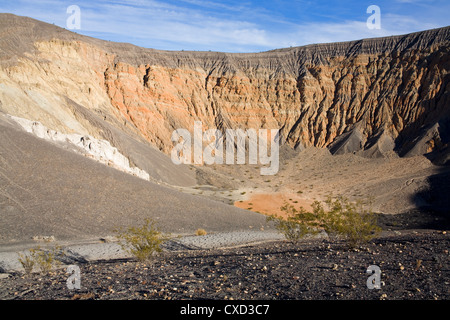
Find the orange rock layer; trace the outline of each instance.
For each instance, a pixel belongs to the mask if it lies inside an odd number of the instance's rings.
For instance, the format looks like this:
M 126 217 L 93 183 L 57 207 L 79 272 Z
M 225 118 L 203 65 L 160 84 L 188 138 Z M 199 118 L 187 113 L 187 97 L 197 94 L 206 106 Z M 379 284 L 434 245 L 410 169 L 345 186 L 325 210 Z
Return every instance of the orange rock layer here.
M 209 52 L 166 52 L 107 42 L 77 35 L 40 22 L 4 16 L 13 21 L 0 27 L 1 43 L 14 44 L 0 52 L 0 80 L 4 84 L 0 99 L 2 111 L 41 122 L 48 127 L 65 131 L 85 131 L 101 138 L 106 134 L 93 123 L 77 114 L 67 99 L 95 113 L 118 128 L 143 138 L 167 154 L 173 147 L 171 136 L 174 129 L 183 128 L 192 130 L 194 121 L 202 121 L 204 129 L 213 128 L 258 128 L 280 129 L 282 141 L 294 147 L 329 147 L 337 152 L 355 152 L 376 147 L 371 154 L 394 149 L 404 155 L 414 148 L 411 142 L 423 137 L 426 129 L 440 125 L 420 149 L 424 153 L 448 147 L 448 133 L 443 134 L 445 125 L 450 117 L 450 51 L 450 27 L 401 36 L 332 44 L 314 45 L 254 54 L 232 54 Z M 44 34 L 28 34 L 31 30 L 49 30 Z M 14 21 L 23 28 L 7 29 Z M 24 48 L 26 52 L 17 53 L 15 48 Z M 15 32 L 15 37 L 10 38 L 9 32 Z M 384 145 L 377 145 L 381 138 Z M 32 28 L 27 24 L 40 25 Z

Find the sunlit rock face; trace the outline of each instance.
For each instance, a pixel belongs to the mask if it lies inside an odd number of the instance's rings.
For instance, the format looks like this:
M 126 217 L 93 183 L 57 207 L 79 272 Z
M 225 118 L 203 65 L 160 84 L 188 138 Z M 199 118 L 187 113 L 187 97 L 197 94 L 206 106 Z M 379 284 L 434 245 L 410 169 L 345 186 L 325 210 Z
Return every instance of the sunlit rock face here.
M 260 53 L 238 54 L 210 52 L 167 52 L 98 40 L 78 35 L 57 27 L 30 19 L 2 13 L 0 22 L 0 110 L 4 113 L 42 123 L 46 127 L 62 133 L 74 133 L 108 141 L 115 147 L 115 142 L 105 124 L 147 142 L 168 155 L 173 147 L 170 134 L 177 128 L 192 130 L 194 121 L 201 121 L 205 130 L 209 128 L 280 129 L 282 142 L 293 147 L 310 147 L 329 148 L 332 153 L 356 153 L 369 157 L 378 157 L 395 152 L 402 156 L 422 154 L 438 154 L 441 162 L 448 158 L 450 105 L 449 80 L 450 60 L 449 53 L 450 27 L 400 36 L 330 44 L 312 45 Z

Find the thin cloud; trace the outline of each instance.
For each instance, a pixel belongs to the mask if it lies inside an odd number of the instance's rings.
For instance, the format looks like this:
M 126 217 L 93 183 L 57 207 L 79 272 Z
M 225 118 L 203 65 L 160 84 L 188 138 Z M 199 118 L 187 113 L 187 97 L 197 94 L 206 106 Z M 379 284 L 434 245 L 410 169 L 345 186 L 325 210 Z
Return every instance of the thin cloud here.
M 306 1 L 288 2 L 284 0 L 278 0 L 277 4 L 253 0 L 241 1 L 179 0 L 153 0 L 149 1 L 133 0 L 116 0 L 90 1 L 86 0 L 68 1 L 45 0 L 41 1 L 17 0 L 0 3 L 0 11 L 8 12 L 28 16 L 65 27 L 67 16 L 66 9 L 69 5 L 76 4 L 81 8 L 82 29 L 76 31 L 83 34 L 113 41 L 128 42 L 145 47 L 169 50 L 207 50 L 231 52 L 251 52 L 316 43 L 343 41 L 408 33 L 447 25 L 449 20 L 446 14 L 450 8 L 450 4 L 440 1 L 397 0 L 395 10 L 392 3 L 382 0 L 377 1 L 381 7 L 381 30 L 369 30 L 366 25 L 366 20 L 369 16 L 359 2 L 356 10 L 349 10 L 350 0 L 340 7 L 340 3 L 333 4 L 328 10 L 323 9 L 330 4 L 322 1 L 313 4 Z M 402 1 L 414 1 L 414 4 L 401 4 Z M 307 16 L 311 18 L 302 19 Z
M 424 23 L 412 17 L 393 14 L 384 14 L 381 20 L 381 29 L 369 29 L 366 24 L 366 21 L 346 21 L 339 23 L 309 23 L 297 26 L 295 30 L 279 38 L 277 34 L 273 34 L 270 43 L 276 43 L 282 47 L 289 46 L 298 46 L 319 43 L 326 43 L 347 41 L 358 40 L 366 38 L 372 38 L 406 34 L 412 32 L 441 27 L 435 23 Z
M 204 15 L 200 12 L 192 10 L 182 11 L 175 8 L 149 7 L 145 11 L 133 6 L 125 6 L 121 3 L 106 4 L 101 10 L 82 10 L 83 28 L 85 33 L 101 33 L 114 35 L 118 38 L 128 38 L 139 39 L 140 45 L 151 47 L 153 42 L 160 43 L 165 40 L 172 45 L 177 42 L 181 45 L 188 46 L 184 49 L 193 49 L 197 46 L 204 48 L 209 46 L 214 49 L 224 45 L 266 46 L 269 44 L 265 35 L 266 31 L 255 24 L 243 21 L 221 19 Z M 183 49 L 179 47 L 173 49 Z

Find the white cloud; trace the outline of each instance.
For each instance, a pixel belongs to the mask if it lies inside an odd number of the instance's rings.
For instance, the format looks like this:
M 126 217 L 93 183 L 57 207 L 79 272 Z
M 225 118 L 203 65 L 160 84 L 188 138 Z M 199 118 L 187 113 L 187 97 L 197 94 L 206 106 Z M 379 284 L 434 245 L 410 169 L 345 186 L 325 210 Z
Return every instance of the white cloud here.
M 320 22 L 296 22 L 292 19 L 285 19 L 281 13 L 272 13 L 261 7 L 255 6 L 254 2 L 247 3 L 235 1 L 226 3 L 203 0 L 182 0 L 174 4 L 158 0 L 126 0 L 90 1 L 86 0 L 68 1 L 45 0 L 41 1 L 17 0 L 14 13 L 22 15 L 33 12 L 32 17 L 65 27 L 67 16 L 66 9 L 69 4 L 77 4 L 81 9 L 81 33 L 113 41 L 130 42 L 141 46 L 159 49 L 178 50 L 206 50 L 240 52 L 250 52 L 317 43 L 355 40 L 359 39 L 403 34 L 442 26 L 444 18 L 420 17 L 422 13 L 401 11 L 396 14 L 390 13 L 381 6 L 381 30 L 369 30 L 364 19 L 369 16 L 362 12 L 361 21 L 326 19 L 322 16 Z M 12 2 L 0 4 L 0 10 L 12 6 Z M 434 12 L 441 12 L 446 10 L 433 8 Z M 397 0 L 397 2 L 414 1 L 418 0 Z M 422 0 L 421 4 L 427 3 Z
M 204 50 L 208 49 L 220 51 L 257 51 L 316 43 L 347 41 L 368 38 L 403 34 L 438 27 L 438 24 L 421 21 L 407 15 L 392 14 L 381 12 L 381 30 L 371 30 L 367 28 L 366 21 L 345 21 L 332 23 L 322 22 L 294 24 L 290 22 L 284 24 L 286 28 L 274 30 L 272 25 L 264 20 L 265 13 L 252 13 L 254 18 L 246 20 L 242 18 L 246 13 L 247 8 L 242 5 L 242 12 L 236 16 L 228 15 L 211 15 L 204 8 L 213 8 L 224 7 L 223 10 L 231 10 L 223 4 L 202 0 L 182 0 L 201 7 L 183 7 L 154 1 L 116 0 L 111 3 L 91 8 L 88 6 L 83 12 L 85 21 L 84 25 L 85 31 L 118 34 L 124 38 L 131 37 L 138 40 L 140 46 L 156 48 L 155 44 L 167 43 L 165 47 L 156 47 L 160 49 L 175 49 Z
M 186 45 L 185 49 L 206 48 L 217 50 L 224 49 L 234 51 L 235 45 L 245 47 L 262 47 L 270 45 L 266 36 L 266 31 L 255 23 L 230 19 L 224 19 L 206 15 L 202 11 L 175 7 L 168 5 L 162 6 L 157 2 L 146 2 L 144 6 L 138 6 L 136 1 L 122 0 L 96 8 L 82 7 L 82 16 L 83 34 L 100 33 L 114 35 L 124 38 L 131 38 L 135 40 L 139 40 L 139 44 L 148 47 L 153 47 L 153 43 L 161 43 L 165 41 L 171 45 L 175 42 L 179 44 L 177 48 L 157 48 L 161 49 L 182 49 Z M 133 6 L 124 4 L 132 2 Z
M 369 29 L 366 24 L 366 21 L 346 21 L 339 23 L 309 23 L 296 26 L 296 30 L 290 32 L 284 35 L 272 34 L 269 42 L 278 47 L 297 46 L 319 43 L 326 43 L 358 40 L 366 38 L 372 38 L 396 35 L 401 35 L 413 32 L 440 27 L 438 24 L 419 21 L 412 17 L 392 14 L 383 14 L 381 20 L 381 29 Z

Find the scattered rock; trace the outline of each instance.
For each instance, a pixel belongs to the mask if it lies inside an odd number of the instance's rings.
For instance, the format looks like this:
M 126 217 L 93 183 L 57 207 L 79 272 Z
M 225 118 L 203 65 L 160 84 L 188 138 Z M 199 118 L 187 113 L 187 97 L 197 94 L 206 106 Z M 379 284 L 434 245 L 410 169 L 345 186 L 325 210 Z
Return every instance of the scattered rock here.
M 53 235 L 51 236 L 47 236 L 37 235 L 39 236 L 35 236 L 31 239 L 38 242 L 54 242 L 56 240 L 54 236 Z
M 3 279 L 9 278 L 10 276 L 10 274 L 6 273 L 0 273 L 0 280 Z
M 359 252 L 350 251 L 342 242 L 331 242 L 327 239 L 310 239 L 294 244 L 283 241 L 278 241 L 234 248 L 186 250 L 182 252 L 167 252 L 164 257 L 155 258 L 150 267 L 131 260 L 78 263 L 81 273 L 81 290 L 71 291 L 66 288 L 67 275 L 64 270 L 55 270 L 46 275 L 34 274 L 24 276 L 22 272 L 13 272 L 2 280 L 0 295 L 2 299 L 172 299 L 219 299 L 232 298 L 236 300 L 261 299 L 345 299 L 380 300 L 395 299 L 449 299 L 448 282 L 450 271 L 441 267 L 450 264 L 450 257 L 443 251 L 450 246 L 450 239 L 439 232 L 430 233 L 420 232 L 379 239 L 363 246 Z M 372 264 L 380 266 L 382 288 L 389 288 L 389 293 L 367 288 L 366 283 L 369 275 L 364 272 Z M 419 271 L 403 267 L 420 263 L 420 270 L 426 270 L 426 277 Z M 429 252 L 433 252 L 440 264 L 430 262 Z M 404 252 L 412 252 L 407 255 L 398 253 L 400 243 Z M 377 256 L 372 255 L 376 250 Z

